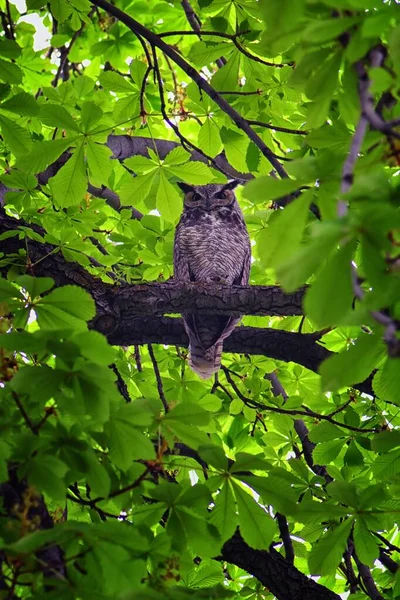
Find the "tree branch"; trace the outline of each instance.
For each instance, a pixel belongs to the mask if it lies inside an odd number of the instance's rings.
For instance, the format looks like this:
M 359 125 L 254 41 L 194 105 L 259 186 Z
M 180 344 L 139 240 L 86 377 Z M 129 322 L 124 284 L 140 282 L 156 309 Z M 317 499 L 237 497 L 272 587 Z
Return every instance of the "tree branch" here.
M 280 600 L 328 600 L 341 600 L 339 596 L 324 586 L 307 577 L 291 564 L 278 552 L 272 548 L 268 551 L 262 551 L 253 549 L 244 541 L 239 532 L 236 532 L 233 537 L 224 544 L 221 555 L 221 559 L 238 566 L 254 576 L 274 595 Z
M 263 141 L 254 131 L 244 118 L 189 64 L 175 49 L 163 41 L 160 37 L 149 30 L 140 23 L 116 7 L 111 4 L 106 0 L 91 0 L 94 5 L 102 8 L 110 14 L 114 16 L 127 26 L 135 34 L 141 36 L 145 39 L 153 46 L 158 48 L 163 52 L 181 68 L 198 86 L 203 91 L 229 116 L 239 129 L 246 133 L 250 140 L 256 145 L 271 164 L 279 175 L 283 178 L 288 176 L 285 170 L 275 157 L 273 152 L 266 145 Z

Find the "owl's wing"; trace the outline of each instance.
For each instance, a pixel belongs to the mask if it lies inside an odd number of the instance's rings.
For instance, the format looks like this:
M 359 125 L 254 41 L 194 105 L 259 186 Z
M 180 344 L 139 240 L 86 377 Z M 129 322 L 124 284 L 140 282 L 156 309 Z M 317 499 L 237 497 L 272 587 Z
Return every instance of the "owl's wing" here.
M 179 236 L 179 226 L 178 224 L 176 231 L 174 242 L 173 258 L 174 268 L 174 273 L 173 278 L 178 281 L 190 281 L 189 264 L 187 256 L 182 252 Z
M 249 276 L 251 263 L 251 251 L 250 242 L 248 242 L 245 247 L 243 258 L 242 267 L 241 271 L 239 276 L 235 278 L 233 285 L 247 285 L 249 280 Z
M 205 350 L 212 347 L 216 342 L 225 340 L 232 332 L 240 320 L 240 317 L 236 317 L 216 315 L 199 316 L 193 313 L 184 315 L 185 324 L 189 338 L 192 334 Z M 234 280 L 233 285 L 247 285 L 249 278 L 251 260 L 251 253 L 250 244 L 247 244 L 245 250 L 243 257 L 242 268 L 239 274 Z M 188 265 L 189 275 L 190 278 L 190 265 Z

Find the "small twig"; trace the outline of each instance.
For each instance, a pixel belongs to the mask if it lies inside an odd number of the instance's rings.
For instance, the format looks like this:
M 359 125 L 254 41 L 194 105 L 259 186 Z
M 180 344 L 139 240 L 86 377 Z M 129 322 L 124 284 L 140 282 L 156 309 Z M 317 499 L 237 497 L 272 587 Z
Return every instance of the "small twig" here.
M 6 0 L 6 8 L 8 20 L 9 27 L 10 33 L 10 39 L 15 39 L 15 35 L 13 25 L 13 21 L 12 19 L 10 7 L 9 0 Z
M 181 133 L 178 126 L 170 119 L 167 113 L 166 108 L 164 93 L 163 83 L 159 66 L 155 48 L 156 47 L 152 46 L 154 68 L 156 76 L 161 104 L 161 112 L 164 119 L 173 130 L 181 142 L 183 147 L 190 153 L 190 148 L 201 154 L 218 170 L 229 178 L 229 174 L 223 170 L 221 166 L 216 163 L 215 159 L 205 153 L 201 148 L 196 146 Z
M 187 19 L 189 23 L 194 31 L 199 31 L 201 27 L 201 22 L 199 18 L 193 9 L 189 1 L 190 0 L 182 0 L 181 5 L 185 13 Z
M 278 512 L 277 511 L 276 516 L 281 538 L 284 546 L 285 552 L 285 557 L 289 564 L 293 565 L 295 556 L 294 549 L 292 541 L 290 534 L 287 520 L 285 516 Z
M 35 426 L 32 422 L 23 405 L 18 395 L 15 391 L 11 392 L 13 398 L 14 398 L 16 404 L 21 413 L 26 424 L 31 431 L 34 435 L 38 435 L 38 433 Z
M 221 32 L 206 31 L 200 30 L 188 31 L 177 31 L 163 32 L 157 35 L 161 38 L 171 36 L 177 36 L 198 35 L 199 37 L 208 36 L 218 37 L 232 41 L 238 50 L 249 59 L 268 66 L 279 68 L 289 66 L 293 66 L 293 62 L 287 63 L 275 63 L 268 61 L 266 61 L 260 57 L 251 53 L 239 43 L 238 38 L 242 35 L 249 33 L 249 30 L 238 32 L 234 34 L 230 34 Z
M 257 146 L 279 175 L 283 178 L 289 177 L 286 171 L 265 143 L 254 131 L 242 116 L 221 96 L 216 91 L 207 80 L 202 77 L 174 48 L 166 43 L 158 36 L 134 19 L 121 10 L 116 7 L 106 0 L 91 0 L 94 5 L 102 8 L 125 24 L 136 35 L 143 36 L 154 48 L 158 48 L 166 55 L 174 61 L 198 86 L 205 93 L 230 117 L 237 127 L 243 131 L 253 143 Z
M 299 135 L 308 135 L 308 131 L 305 131 L 293 129 L 282 127 L 256 120 L 247 119 L 247 122 L 251 125 L 255 125 L 263 127 L 280 132 Z
M 344 559 L 346 567 L 346 575 L 350 590 L 350 594 L 355 594 L 358 590 L 358 582 L 353 566 L 351 558 L 352 556 L 352 552 L 351 548 L 349 544 L 344 553 Z
M 380 533 L 372 531 L 372 533 L 386 545 L 388 550 L 400 553 L 400 547 L 396 545 L 393 544 L 383 536 Z
M 268 405 L 268 406 L 255 401 L 245 396 L 240 390 L 233 379 L 231 377 L 227 368 L 223 366 L 221 367 L 225 374 L 228 381 L 238 396 L 247 406 L 280 414 L 285 414 L 293 416 L 301 416 L 312 417 L 318 420 L 325 420 L 339 427 L 347 429 L 351 431 L 364 432 L 376 432 L 376 428 L 365 428 L 365 429 L 352 426 L 335 420 L 328 415 L 323 415 L 315 412 L 309 409 L 305 410 L 290 410 Z
M 148 344 L 147 348 L 153 365 L 153 367 L 157 382 L 157 387 L 160 399 L 164 407 L 165 413 L 168 413 L 169 409 L 168 403 L 165 397 L 162 381 L 157 361 L 154 354 L 153 349 L 151 344 Z
M 67 63 L 69 54 L 76 40 L 82 32 L 84 28 L 85 24 L 83 22 L 80 29 L 74 33 L 69 44 L 68 48 L 64 47 L 60 51 L 60 63 L 55 76 L 52 83 L 52 87 L 56 87 L 61 74 L 64 70 Z M 64 75 L 63 78 L 64 81 L 70 77 Z
M 260 89 L 258 89 L 254 91 L 218 91 L 218 94 L 223 95 L 234 95 L 247 96 L 258 95 L 262 95 L 263 91 Z
M 369 567 L 361 562 L 358 557 L 354 549 L 352 553 L 358 569 L 361 578 L 364 584 L 367 593 L 371 600 L 384 600 L 383 596 L 380 593 L 377 588 Z
M 116 384 L 118 389 L 120 393 L 126 401 L 126 402 L 130 403 L 132 400 L 129 394 L 127 386 L 118 369 L 115 363 L 114 363 L 110 365 L 110 367 L 117 376 L 117 380 Z
M 141 360 L 140 349 L 139 345 L 134 345 L 134 356 L 136 364 L 136 369 L 137 367 L 138 372 L 142 372 L 142 365 Z
M 138 487 L 143 480 L 144 480 L 147 475 L 149 471 L 149 467 L 146 467 L 145 471 L 132 483 L 118 490 L 116 490 L 112 492 L 111 491 L 107 498 L 114 498 Z M 97 498 L 93 501 L 96 502 L 102 500 L 102 498 Z

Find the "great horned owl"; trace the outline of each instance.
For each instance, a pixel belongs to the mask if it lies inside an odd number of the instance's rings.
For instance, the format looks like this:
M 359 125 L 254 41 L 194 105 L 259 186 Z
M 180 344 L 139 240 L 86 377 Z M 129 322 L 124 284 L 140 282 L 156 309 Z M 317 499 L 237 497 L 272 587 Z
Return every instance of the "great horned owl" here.
M 233 190 L 241 182 L 234 180 L 226 184 L 194 186 L 183 183 L 178 184 L 185 194 L 183 212 L 175 232 L 174 249 L 174 277 L 177 281 L 208 282 L 224 283 L 230 285 L 247 285 L 249 276 L 251 251 L 249 238 L 243 216 Z M 183 313 L 183 318 L 189 341 L 189 365 L 203 380 L 210 377 L 220 369 L 223 342 L 232 332 L 240 318 L 218 315 L 197 315 L 193 313 Z

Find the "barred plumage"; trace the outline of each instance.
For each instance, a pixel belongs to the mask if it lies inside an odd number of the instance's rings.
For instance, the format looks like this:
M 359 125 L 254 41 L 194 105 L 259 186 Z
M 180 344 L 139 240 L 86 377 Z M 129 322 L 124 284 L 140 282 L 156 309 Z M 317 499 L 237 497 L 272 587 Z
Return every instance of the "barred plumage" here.
M 239 181 L 234 180 L 222 185 L 211 184 L 202 186 L 193 186 L 183 183 L 179 184 L 185 195 L 183 212 L 175 233 L 174 252 L 174 278 L 179 281 L 216 282 L 231 285 L 244 285 L 248 283 L 251 251 L 249 238 L 241 210 L 237 202 L 233 189 L 238 185 Z M 240 318 L 218 315 L 200 316 L 193 313 L 184 313 L 183 318 L 189 341 L 189 365 L 202 378 L 206 379 L 220 369 L 223 342 L 232 332 Z

